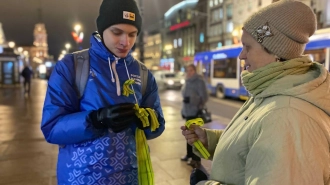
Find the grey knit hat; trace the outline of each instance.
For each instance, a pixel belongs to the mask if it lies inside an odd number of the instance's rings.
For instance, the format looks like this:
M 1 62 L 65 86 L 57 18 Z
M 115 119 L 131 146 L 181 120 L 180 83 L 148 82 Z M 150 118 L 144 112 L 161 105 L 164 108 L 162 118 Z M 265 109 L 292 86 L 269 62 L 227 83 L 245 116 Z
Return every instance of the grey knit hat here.
M 104 30 L 113 25 L 118 24 L 129 24 L 134 26 L 138 29 L 138 33 L 140 32 L 142 23 L 142 18 L 139 11 L 138 6 L 135 0 L 103 0 L 99 10 L 99 15 L 96 21 L 97 25 L 97 28 L 100 35 L 103 36 L 103 34 Z
M 293 0 L 281 0 L 261 9 L 248 18 L 244 24 L 243 29 L 253 36 L 258 42 L 273 54 L 280 58 L 286 59 L 290 59 L 298 57 L 302 55 L 310 36 L 313 35 L 316 29 L 316 19 L 315 15 L 310 7 L 301 2 Z

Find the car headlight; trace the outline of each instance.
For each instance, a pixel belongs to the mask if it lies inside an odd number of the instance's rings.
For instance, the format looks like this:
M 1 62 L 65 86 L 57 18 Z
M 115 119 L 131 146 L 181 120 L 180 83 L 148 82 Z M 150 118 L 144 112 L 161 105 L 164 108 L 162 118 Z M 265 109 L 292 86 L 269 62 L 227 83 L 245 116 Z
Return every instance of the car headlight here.
M 181 79 L 180 82 L 182 85 L 186 82 L 185 81 L 184 79 Z
M 169 85 L 173 85 L 174 83 L 174 81 L 172 80 L 168 80 L 167 83 Z

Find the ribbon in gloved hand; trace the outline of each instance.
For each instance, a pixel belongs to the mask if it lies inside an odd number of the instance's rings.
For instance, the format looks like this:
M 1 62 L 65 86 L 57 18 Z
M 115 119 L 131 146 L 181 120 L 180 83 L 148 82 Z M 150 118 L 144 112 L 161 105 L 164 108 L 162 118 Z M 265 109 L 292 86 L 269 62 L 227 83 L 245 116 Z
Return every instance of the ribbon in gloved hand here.
M 208 159 L 210 156 L 209 152 L 207 150 L 201 142 L 200 140 L 193 142 L 194 145 L 202 155 L 205 159 Z M 203 127 L 204 123 L 203 119 L 199 118 L 195 118 L 197 119 L 192 119 L 187 121 L 185 124 L 185 126 L 189 129 L 192 124 L 198 125 Z
M 150 128 L 152 132 L 156 130 L 159 126 L 159 123 L 156 115 L 154 110 L 150 108 L 140 108 L 136 103 L 134 108 L 136 116 L 139 118 L 143 125 L 136 128 L 135 134 L 136 146 L 137 153 L 138 169 L 138 175 L 139 185 L 154 185 L 154 174 L 151 162 L 149 148 L 148 146 L 146 137 L 144 132 L 143 129 L 146 128 L 150 127 Z M 138 128 L 141 127 L 143 128 Z
M 130 80 L 126 80 L 123 85 L 123 95 L 127 97 L 130 95 L 128 94 L 134 94 L 133 88 L 132 90 L 129 86 L 135 83 L 134 79 L 128 79 Z

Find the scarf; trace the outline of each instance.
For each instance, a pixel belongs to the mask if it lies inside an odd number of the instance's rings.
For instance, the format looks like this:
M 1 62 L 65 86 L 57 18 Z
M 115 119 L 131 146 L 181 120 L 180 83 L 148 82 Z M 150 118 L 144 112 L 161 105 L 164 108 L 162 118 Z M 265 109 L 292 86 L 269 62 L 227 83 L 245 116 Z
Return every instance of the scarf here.
M 265 90 L 268 87 L 275 81 L 288 75 L 294 75 L 305 74 L 309 70 L 313 63 L 308 56 L 304 56 L 300 58 L 297 58 L 282 62 L 274 62 L 253 71 L 249 72 L 246 70 L 242 71 L 241 75 L 241 79 L 243 84 L 248 92 L 254 97 Z

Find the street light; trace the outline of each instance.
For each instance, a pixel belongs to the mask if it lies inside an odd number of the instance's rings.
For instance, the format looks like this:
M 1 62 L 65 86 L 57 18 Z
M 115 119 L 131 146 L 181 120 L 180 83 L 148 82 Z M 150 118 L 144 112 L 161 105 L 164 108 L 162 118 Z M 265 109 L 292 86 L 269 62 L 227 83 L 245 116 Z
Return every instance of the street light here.
M 81 27 L 81 25 L 80 24 L 76 24 L 74 27 L 74 29 L 76 32 L 77 33 L 80 31 Z
M 23 52 L 23 48 L 22 47 L 18 47 L 17 50 L 20 54 L 21 53 Z
M 65 46 L 67 53 L 69 53 L 69 49 L 71 48 L 71 44 L 70 43 L 66 43 Z
M 9 43 L 8 41 L 8 45 L 10 48 L 14 48 L 15 46 L 15 42 L 11 41 Z
M 77 45 L 77 49 L 80 50 L 79 45 L 83 40 L 84 35 L 82 31 L 80 30 L 82 30 L 82 26 L 80 24 L 76 24 L 74 27 L 74 31 L 71 32 L 72 35 Z
M 29 52 L 25 50 L 26 51 L 23 51 L 24 56 L 27 56 L 25 57 L 29 56 Z

